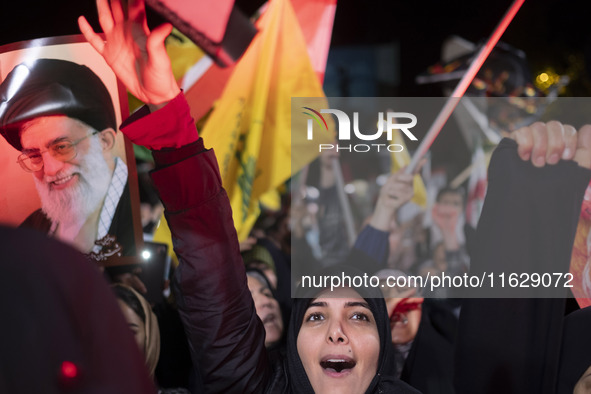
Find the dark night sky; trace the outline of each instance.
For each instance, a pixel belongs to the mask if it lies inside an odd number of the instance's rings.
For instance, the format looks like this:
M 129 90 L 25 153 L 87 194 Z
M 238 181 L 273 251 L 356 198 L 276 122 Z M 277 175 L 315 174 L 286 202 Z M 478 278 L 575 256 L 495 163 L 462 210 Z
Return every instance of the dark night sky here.
M 455 34 L 474 42 L 485 41 L 513 1 L 507 0 L 484 1 L 464 0 L 427 1 L 393 0 L 366 0 L 362 1 L 339 1 L 337 8 L 331 46 L 335 48 L 383 45 L 395 42 L 400 46 L 400 85 L 394 88 L 381 89 L 378 95 L 397 96 L 442 96 L 441 86 L 433 85 L 418 86 L 415 82 L 415 77 L 440 59 L 441 44 L 448 36 Z M 591 3 L 587 0 L 527 0 L 501 40 L 527 53 L 531 73 L 536 74 L 551 66 L 559 75 L 576 71 L 564 94 L 568 96 L 591 96 L 591 85 L 590 81 L 591 66 L 591 28 L 588 22 L 591 9 Z M 30 1 L 14 1 L 3 7 L 0 24 L 0 45 L 35 38 L 79 33 L 76 20 L 79 15 L 84 14 L 94 26 L 98 27 L 94 1 L 55 0 L 51 2 L 34 0 Z M 460 136 L 452 133 L 440 137 L 433 147 L 434 161 L 440 158 L 452 173 L 458 173 L 470 160 L 470 152 L 465 147 Z M 237 0 L 237 4 L 247 15 L 251 15 L 264 1 L 259 0 Z M 160 23 L 156 15 L 147 12 L 152 25 Z
M 419 87 L 414 84 L 414 76 L 438 60 L 442 41 L 451 34 L 456 34 L 474 42 L 487 38 L 511 3 L 507 0 L 483 1 L 466 0 L 426 1 L 392 0 L 367 0 L 365 1 L 342 1 L 338 3 L 332 42 L 333 47 L 342 46 L 380 44 L 396 41 L 400 43 L 401 57 L 401 95 L 439 95 L 432 87 Z M 591 47 L 591 31 L 588 20 L 591 3 L 585 0 L 527 0 L 502 39 L 506 42 L 526 52 L 533 72 L 552 64 L 558 71 L 565 70 L 569 65 L 569 55 L 575 54 L 585 58 Z M 0 25 L 0 44 L 47 36 L 78 33 L 76 20 L 78 15 L 84 14 L 96 25 L 96 14 L 93 1 L 54 0 L 50 1 L 13 1 L 3 8 Z M 237 5 L 248 14 L 263 2 L 259 0 L 238 0 Z M 569 88 L 572 95 L 586 95 L 590 92 L 584 79 L 578 86 Z

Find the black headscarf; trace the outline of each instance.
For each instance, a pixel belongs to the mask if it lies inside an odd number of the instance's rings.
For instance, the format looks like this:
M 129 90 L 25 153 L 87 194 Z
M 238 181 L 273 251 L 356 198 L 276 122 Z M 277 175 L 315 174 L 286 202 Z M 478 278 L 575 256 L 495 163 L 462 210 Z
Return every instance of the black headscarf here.
M 281 307 L 278 301 L 277 296 L 277 292 L 272 286 L 269 280 L 265 274 L 260 270 L 256 268 L 251 268 L 247 267 L 246 272 L 247 276 L 252 276 L 261 282 L 261 284 L 268 288 L 270 290 L 273 297 L 278 303 L 282 321 L 283 325 L 283 332 L 279 341 L 268 350 L 279 350 L 280 356 L 281 358 L 285 351 L 285 333 L 287 329 L 289 322 L 289 317 Z
M 355 288 L 361 297 L 367 302 L 376 322 L 380 343 L 380 351 L 378 362 L 377 372 L 365 393 L 379 393 L 414 393 L 418 392 L 399 380 L 393 377 L 394 368 L 390 326 L 385 302 L 379 288 L 367 287 L 369 288 Z M 327 288 L 300 288 L 294 301 L 287 339 L 287 371 L 290 392 L 296 394 L 310 394 L 314 393 L 297 350 L 297 340 L 304 316 L 309 305 L 318 294 Z M 347 275 L 352 277 L 356 275 L 364 276 L 362 272 L 342 265 L 323 270 L 316 275 Z

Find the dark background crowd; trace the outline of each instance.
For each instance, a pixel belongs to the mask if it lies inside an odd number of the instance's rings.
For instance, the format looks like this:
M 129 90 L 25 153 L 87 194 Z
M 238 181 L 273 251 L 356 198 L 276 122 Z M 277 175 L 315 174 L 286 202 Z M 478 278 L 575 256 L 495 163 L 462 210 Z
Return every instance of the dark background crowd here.
M 368 190 L 361 199 L 351 195 L 346 198 L 353 208 L 354 241 L 348 238 L 345 211 L 337 197 L 340 192 L 334 180 L 335 162 L 341 161 L 345 174 L 353 172 L 346 158 L 327 152 L 310 165 L 308 178 L 303 186 L 294 181 L 286 185 L 279 211 L 264 208 L 248 239 L 239 244 L 249 289 L 258 316 L 265 330 L 265 345 L 270 360 L 277 364 L 288 363 L 288 330 L 294 306 L 293 292 L 302 273 L 331 267 L 354 256 L 364 256 L 352 262 L 362 270 L 371 271 L 381 278 L 446 274 L 456 276 L 469 272 L 473 254 L 476 220 L 465 216 L 470 191 L 466 185 L 451 185 L 451 181 L 471 160 L 472 152 L 460 131 L 441 137 L 431 153 L 431 170 L 443 174 L 428 185 L 427 204 L 408 203 L 412 195 L 412 178 L 384 174 L 363 185 Z M 443 2 L 375 2 L 359 5 L 352 2 L 338 4 L 325 82 L 326 96 L 440 96 L 446 87 L 438 84 L 416 84 L 415 77 L 440 61 L 440 47 L 451 33 L 477 43 L 489 34 L 509 3 Z M 452 289 L 436 290 L 410 286 L 406 288 L 384 288 L 394 357 L 389 373 L 425 393 L 454 393 L 454 345 L 457 338 L 461 303 Z M 586 95 L 591 87 L 588 75 L 591 58 L 591 32 L 584 28 L 588 5 L 582 1 L 565 3 L 547 0 L 526 4 L 502 39 L 526 53 L 530 65 L 531 87 L 541 73 L 569 76 L 570 82 L 560 93 L 569 95 Z M 204 377 L 199 375 L 190 356 L 195 345 L 186 337 L 177 299 L 169 293 L 167 280 L 162 282 L 166 290 L 151 297 L 150 303 L 140 293 L 146 292 L 143 282 L 114 288 L 118 303 L 146 360 L 146 366 L 162 392 L 179 393 L 198 390 Z M 15 3 L 3 6 L 0 24 L 0 45 L 40 37 L 77 33 L 76 18 L 80 15 L 95 15 L 93 5 L 80 2 L 41 3 L 33 5 Z M 138 166 L 143 229 L 149 239 L 161 217 L 162 206 L 147 174 L 154 166 L 139 159 Z M 65 386 L 79 375 L 66 363 L 60 372 Z M 261 5 L 257 2 L 243 1 L 237 3 L 248 14 Z M 536 88 L 542 95 L 547 88 L 538 84 Z M 292 264 L 296 261 L 305 261 L 305 266 Z M 90 24 L 98 24 L 91 16 Z M 175 268 L 172 263 L 170 279 Z

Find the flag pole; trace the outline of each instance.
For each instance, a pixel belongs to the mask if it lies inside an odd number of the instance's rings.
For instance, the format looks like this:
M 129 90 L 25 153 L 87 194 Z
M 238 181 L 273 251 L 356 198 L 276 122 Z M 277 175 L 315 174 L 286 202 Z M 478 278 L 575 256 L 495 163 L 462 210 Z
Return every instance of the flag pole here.
M 335 184 L 340 204 L 343 211 L 343 215 L 345 223 L 345 227 L 348 243 L 350 247 L 354 244 L 356 238 L 356 234 L 354 220 L 350 205 L 344 190 L 345 188 L 344 180 L 341 168 L 340 163 L 337 157 L 334 157 L 332 161 L 332 167 L 335 178 Z
M 412 174 L 421 159 L 426 153 L 438 135 L 457 105 L 483 64 L 522 5 L 525 0 L 515 0 L 505 14 L 487 42 L 480 50 L 469 67 L 433 123 L 413 156 L 410 164 L 406 169 L 406 174 Z

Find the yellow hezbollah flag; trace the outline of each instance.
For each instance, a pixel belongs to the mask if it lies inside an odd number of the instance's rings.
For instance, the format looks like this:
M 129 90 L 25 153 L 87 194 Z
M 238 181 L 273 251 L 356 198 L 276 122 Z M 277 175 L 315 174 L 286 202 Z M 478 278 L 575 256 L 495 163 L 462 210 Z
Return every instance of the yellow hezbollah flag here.
M 153 241 L 166 244 L 168 247 L 168 253 L 172 260 L 173 266 L 176 267 L 178 266 L 178 259 L 175 253 L 174 254 L 171 232 L 166 220 L 164 214 L 162 214 L 159 223 L 154 232 Z
M 224 186 L 228 193 L 232 205 L 234 221 L 240 240 L 245 240 L 259 213 L 259 199 L 265 193 L 274 189 L 302 167 L 318 155 L 318 145 L 302 150 L 291 168 L 291 97 L 324 97 L 324 93 L 310 61 L 305 40 L 289 0 L 275 0 L 270 2 L 269 7 L 257 23 L 258 33 L 245 53 L 236 65 L 220 99 L 201 132 L 208 146 L 212 146 L 216 152 Z
M 391 171 L 392 173 L 396 172 L 410 163 L 411 159 L 400 130 L 393 130 L 393 138 L 392 143 L 402 145 L 404 149 L 400 152 L 391 152 Z M 425 185 L 421 177 L 418 174 L 414 176 L 413 181 L 414 195 L 411 201 L 424 208 L 427 202 Z
M 174 28 L 171 34 L 166 41 L 166 51 L 171 61 L 171 65 L 173 73 L 177 82 L 182 81 L 182 79 L 185 75 L 205 54 L 201 49 L 182 33 L 175 28 Z

